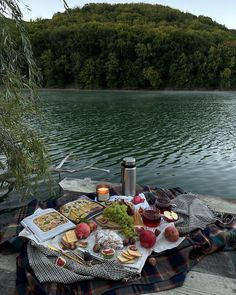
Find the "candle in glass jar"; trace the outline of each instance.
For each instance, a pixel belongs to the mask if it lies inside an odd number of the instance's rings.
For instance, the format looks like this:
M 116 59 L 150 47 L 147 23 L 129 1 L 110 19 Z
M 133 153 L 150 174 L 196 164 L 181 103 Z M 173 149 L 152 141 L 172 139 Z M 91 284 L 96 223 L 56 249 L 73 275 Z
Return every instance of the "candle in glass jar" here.
M 101 202 L 109 200 L 109 189 L 108 185 L 104 185 L 106 184 L 102 185 L 98 185 L 96 189 L 97 197 L 98 197 L 98 201 L 102 201 Z

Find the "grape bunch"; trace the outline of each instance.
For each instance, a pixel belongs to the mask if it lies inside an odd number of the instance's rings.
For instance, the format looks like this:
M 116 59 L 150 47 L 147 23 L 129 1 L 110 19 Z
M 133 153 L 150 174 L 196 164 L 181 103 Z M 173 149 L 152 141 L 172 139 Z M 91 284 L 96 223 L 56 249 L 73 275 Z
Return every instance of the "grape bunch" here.
M 103 214 L 103 216 L 109 219 L 109 220 L 119 224 L 122 228 L 121 232 L 125 237 L 130 238 L 134 236 L 135 235 L 134 228 L 133 229 L 134 225 L 133 218 L 127 214 L 127 206 L 125 205 L 121 205 L 114 202 L 112 205 L 104 209 Z

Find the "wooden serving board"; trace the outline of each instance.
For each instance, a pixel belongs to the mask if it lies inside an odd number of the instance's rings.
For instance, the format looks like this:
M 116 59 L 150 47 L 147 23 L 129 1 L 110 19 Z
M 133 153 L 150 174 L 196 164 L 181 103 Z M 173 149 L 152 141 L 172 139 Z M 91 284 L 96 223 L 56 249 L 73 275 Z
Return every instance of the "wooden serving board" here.
M 97 224 L 103 228 L 111 229 L 115 229 L 118 230 L 122 228 L 120 225 L 114 222 L 110 221 L 106 218 L 105 218 L 101 215 L 98 216 L 94 218 L 94 219 Z

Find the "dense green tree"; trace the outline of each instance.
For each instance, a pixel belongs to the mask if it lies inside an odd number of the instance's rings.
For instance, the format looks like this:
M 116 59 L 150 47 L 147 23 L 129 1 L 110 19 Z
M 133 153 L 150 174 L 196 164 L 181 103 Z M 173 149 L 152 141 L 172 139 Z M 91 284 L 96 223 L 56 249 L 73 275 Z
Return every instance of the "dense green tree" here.
M 153 67 L 143 68 L 143 73 L 144 79 L 148 81 L 151 87 L 151 88 L 155 89 L 159 89 L 160 86 L 162 81 L 161 80 L 160 75 L 158 71 L 158 70 Z
M 56 13 L 51 20 L 40 19 L 27 23 L 34 51 L 38 64 L 42 71 L 43 77 L 43 86 L 48 87 L 110 88 L 151 89 L 194 89 L 198 88 L 205 89 L 236 89 L 236 32 L 225 27 L 213 21 L 209 17 L 203 16 L 198 17 L 169 7 L 140 3 L 142 4 L 88 4 L 80 8 L 70 9 L 69 13 Z

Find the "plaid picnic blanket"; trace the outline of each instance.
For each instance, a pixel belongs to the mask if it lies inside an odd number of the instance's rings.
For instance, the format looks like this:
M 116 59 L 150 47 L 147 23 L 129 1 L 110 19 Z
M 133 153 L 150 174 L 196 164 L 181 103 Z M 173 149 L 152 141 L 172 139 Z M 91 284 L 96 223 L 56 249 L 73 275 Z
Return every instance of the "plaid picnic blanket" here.
M 24 238 L 17 237 L 17 235 L 22 229 L 20 222 L 23 218 L 33 213 L 38 207 L 45 208 L 55 208 L 62 203 L 69 200 L 65 198 L 60 198 L 62 199 L 41 203 L 37 200 L 33 200 L 18 213 L 14 222 L 6 228 L 5 233 L 1 236 L 0 245 L 0 250 L 13 249 L 19 251 L 19 255 L 17 259 L 17 273 L 16 288 L 19 295 L 31 295 L 35 294 L 44 295 L 53 295 L 57 294 L 64 295 L 76 294 L 91 295 L 97 295 L 102 294 L 107 295 L 136 294 L 149 293 L 171 289 L 183 285 L 186 276 L 189 270 L 201 259 L 206 255 L 225 249 L 236 249 L 236 222 L 235 218 L 230 224 L 225 225 L 220 223 L 208 225 L 204 230 L 197 230 L 193 232 L 176 248 L 157 254 L 153 254 L 156 258 L 158 262 L 156 267 L 146 263 L 143 269 L 141 279 L 132 282 L 116 281 L 97 279 L 70 284 L 64 284 L 48 283 L 40 284 L 30 267 L 27 255 L 27 245 L 28 241 Z M 166 193 L 172 199 L 178 195 L 185 192 L 179 188 L 168 190 L 163 190 L 147 187 L 143 187 L 143 192 L 154 191 L 157 193 Z M 116 188 L 113 193 L 117 193 Z

